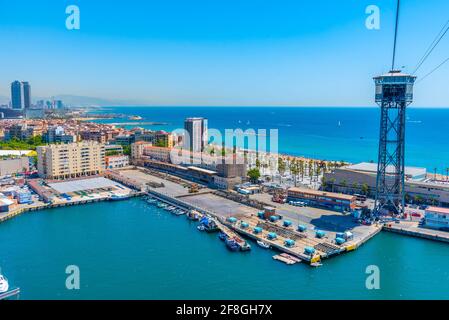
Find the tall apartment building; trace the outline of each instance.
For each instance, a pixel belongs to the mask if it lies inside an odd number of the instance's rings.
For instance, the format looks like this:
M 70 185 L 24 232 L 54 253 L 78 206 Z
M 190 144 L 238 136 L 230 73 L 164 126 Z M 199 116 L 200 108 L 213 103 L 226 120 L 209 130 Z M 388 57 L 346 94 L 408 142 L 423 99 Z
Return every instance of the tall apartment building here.
M 49 179 L 64 179 L 101 174 L 105 169 L 105 146 L 95 141 L 83 141 L 85 142 L 66 144 L 56 144 L 45 146 L 37 147 L 38 159 L 38 170 L 41 177 Z
M 184 140 L 184 144 L 186 148 L 190 149 L 190 151 L 195 152 L 203 152 L 208 143 L 208 120 L 204 118 L 187 118 L 184 124 L 184 128 L 188 135 Z
M 15 81 L 11 83 L 11 101 L 12 109 L 29 109 L 31 106 L 31 87 L 29 83 L 27 82 L 23 82 Z

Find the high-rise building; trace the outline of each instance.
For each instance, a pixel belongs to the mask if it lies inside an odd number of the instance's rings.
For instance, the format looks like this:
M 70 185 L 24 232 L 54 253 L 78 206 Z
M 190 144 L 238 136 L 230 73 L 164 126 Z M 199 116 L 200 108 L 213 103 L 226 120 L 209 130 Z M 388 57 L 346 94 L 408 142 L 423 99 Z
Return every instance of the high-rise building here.
M 24 103 L 23 107 L 26 109 L 32 108 L 31 107 L 31 87 L 29 83 L 30 82 L 22 82 L 23 101 Z
M 187 118 L 184 124 L 184 128 L 188 135 L 184 140 L 184 146 L 193 152 L 202 152 L 208 144 L 208 120 L 204 118 Z
M 31 106 L 31 87 L 29 83 L 30 82 L 23 82 L 15 81 L 11 83 L 11 103 L 12 109 L 29 109 Z
M 101 174 L 105 169 L 105 146 L 95 141 L 87 141 L 87 142 L 64 144 L 55 144 L 37 147 L 38 159 L 38 170 L 40 176 L 49 179 L 64 179 Z

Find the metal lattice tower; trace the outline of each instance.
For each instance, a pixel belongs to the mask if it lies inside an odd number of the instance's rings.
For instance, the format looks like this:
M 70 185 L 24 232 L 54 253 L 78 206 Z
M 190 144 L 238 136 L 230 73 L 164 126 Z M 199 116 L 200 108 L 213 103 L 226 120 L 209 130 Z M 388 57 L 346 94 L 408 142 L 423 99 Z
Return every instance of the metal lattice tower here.
M 405 130 L 406 108 L 413 100 L 413 87 L 416 77 L 411 75 L 401 73 L 400 71 L 391 71 L 387 74 L 373 78 L 376 85 L 376 93 L 375 98 L 376 102 L 381 108 L 378 162 L 376 189 L 376 200 L 374 213 L 377 215 L 389 212 L 395 214 L 402 215 L 404 211 L 405 199 L 404 185 L 405 183 L 405 165 L 404 161 L 405 143 Z

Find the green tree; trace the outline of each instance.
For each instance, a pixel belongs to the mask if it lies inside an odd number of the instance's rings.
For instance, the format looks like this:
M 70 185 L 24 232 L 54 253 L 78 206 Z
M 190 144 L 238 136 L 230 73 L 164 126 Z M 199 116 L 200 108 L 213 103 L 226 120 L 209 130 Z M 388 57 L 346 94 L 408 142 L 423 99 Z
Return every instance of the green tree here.
M 131 146 L 127 145 L 123 145 L 123 154 L 126 155 L 130 156 L 131 154 Z
M 369 187 L 367 183 L 363 183 L 361 187 L 361 190 L 362 194 L 367 195 L 369 194 Z
M 254 169 L 250 169 L 247 173 L 247 175 L 251 182 L 256 183 L 260 177 L 261 176 L 260 171 L 258 168 L 252 168 Z

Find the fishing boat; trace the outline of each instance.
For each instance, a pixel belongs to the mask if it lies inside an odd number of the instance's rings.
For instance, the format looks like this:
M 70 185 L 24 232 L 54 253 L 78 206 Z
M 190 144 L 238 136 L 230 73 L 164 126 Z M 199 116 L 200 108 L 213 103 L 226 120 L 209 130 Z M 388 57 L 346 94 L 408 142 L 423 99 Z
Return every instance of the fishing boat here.
M 9 289 L 9 284 L 7 280 L 4 276 L 0 274 L 0 293 L 3 293 L 8 291 Z
M 232 251 L 238 251 L 240 250 L 240 246 L 235 239 L 226 239 L 225 242 L 228 249 Z
M 260 240 L 258 240 L 257 243 L 259 246 L 265 249 L 270 249 L 271 247 L 269 244 L 264 242 Z

